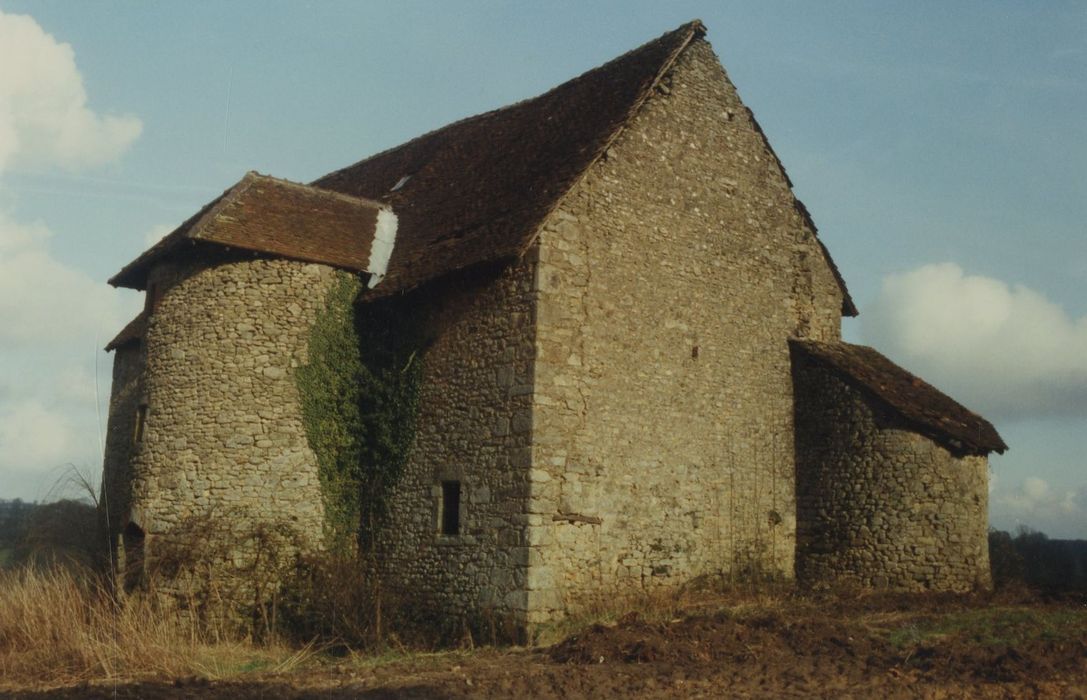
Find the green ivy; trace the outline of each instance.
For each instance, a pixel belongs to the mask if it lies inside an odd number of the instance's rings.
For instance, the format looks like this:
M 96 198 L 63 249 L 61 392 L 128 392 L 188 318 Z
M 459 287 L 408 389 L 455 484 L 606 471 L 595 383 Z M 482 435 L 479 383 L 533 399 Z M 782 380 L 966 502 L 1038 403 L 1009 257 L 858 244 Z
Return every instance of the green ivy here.
M 414 436 L 419 387 L 422 374 L 422 335 L 417 322 L 396 301 L 380 301 L 359 305 L 355 303 L 361 288 L 358 278 L 339 272 L 322 312 L 317 316 L 309 338 L 309 363 L 297 370 L 296 379 L 301 397 L 303 419 L 309 443 L 316 455 L 326 517 L 326 538 L 333 549 L 357 546 L 367 551 L 388 514 L 388 497 L 403 471 Z

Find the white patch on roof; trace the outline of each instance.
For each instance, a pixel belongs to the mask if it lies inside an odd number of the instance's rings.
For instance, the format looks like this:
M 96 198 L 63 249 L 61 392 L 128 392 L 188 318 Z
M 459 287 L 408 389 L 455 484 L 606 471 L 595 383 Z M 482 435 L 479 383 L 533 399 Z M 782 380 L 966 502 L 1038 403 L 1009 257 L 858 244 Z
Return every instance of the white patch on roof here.
M 398 219 L 395 213 L 390 209 L 379 209 L 377 217 L 376 228 L 367 268 L 371 275 L 367 288 L 373 288 L 382 281 L 387 269 L 388 263 L 394 248 L 398 224 Z

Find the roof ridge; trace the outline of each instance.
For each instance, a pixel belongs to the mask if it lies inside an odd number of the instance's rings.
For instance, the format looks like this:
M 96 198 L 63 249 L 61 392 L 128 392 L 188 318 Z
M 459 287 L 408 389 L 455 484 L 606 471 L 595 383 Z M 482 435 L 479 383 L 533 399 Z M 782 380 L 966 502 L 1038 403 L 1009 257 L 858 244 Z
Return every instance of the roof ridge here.
M 688 34 L 665 59 L 655 75 L 642 89 L 632 103 L 625 116 L 614 128 L 610 134 L 587 162 L 578 175 L 572 179 L 566 190 L 557 196 L 536 227 L 535 231 L 526 240 L 520 249 L 521 256 L 529 249 L 539 236 L 540 231 L 547 220 L 575 188 L 585 180 L 592 168 L 614 143 L 644 106 L 652 92 L 669 70 L 673 68 L 677 59 L 690 45 L 694 39 L 703 37 L 707 31 L 700 19 L 695 19 L 674 30 L 661 35 L 656 42 L 671 34 L 686 30 Z M 617 61 L 642 48 L 638 47 L 609 62 Z M 592 70 L 599 70 L 609 64 L 604 65 Z
M 670 35 L 686 30 L 690 32 L 690 36 L 684 39 L 682 49 L 686 47 L 695 34 L 703 37 L 707 30 L 701 20 L 696 18 L 670 31 L 663 33 L 658 37 L 629 50 L 599 65 L 594 66 L 573 77 L 567 79 L 538 94 L 482 112 L 464 117 L 431 129 L 406 141 L 401 142 L 365 157 L 355 162 L 325 174 L 310 182 L 309 185 L 324 188 L 316 183 L 331 180 L 341 173 L 357 168 L 371 161 L 431 137 L 437 133 L 454 127 L 461 126 L 493 116 L 497 113 L 512 110 L 539 99 L 566 85 L 593 73 L 601 71 L 643 49 L 648 45 L 662 40 Z M 667 63 L 671 64 L 681 52 L 677 51 L 669 57 Z M 652 85 L 656 84 L 663 75 L 663 70 L 652 80 Z M 637 100 L 644 103 L 644 95 Z
M 389 204 L 368 198 L 351 195 L 337 191 L 328 189 L 267 174 L 254 170 L 250 170 L 243 176 L 242 181 L 249 179 L 256 181 L 268 181 L 299 190 L 313 192 L 322 196 L 350 203 L 360 203 L 383 209 L 391 208 Z
M 192 240 L 205 240 L 203 236 L 207 223 L 214 220 L 221 212 L 236 201 L 238 197 L 253 187 L 254 176 L 259 175 L 254 171 L 248 171 L 241 179 L 225 191 L 223 195 L 213 202 L 186 230 L 186 237 Z M 184 224 L 174 231 L 179 230 L 186 225 Z

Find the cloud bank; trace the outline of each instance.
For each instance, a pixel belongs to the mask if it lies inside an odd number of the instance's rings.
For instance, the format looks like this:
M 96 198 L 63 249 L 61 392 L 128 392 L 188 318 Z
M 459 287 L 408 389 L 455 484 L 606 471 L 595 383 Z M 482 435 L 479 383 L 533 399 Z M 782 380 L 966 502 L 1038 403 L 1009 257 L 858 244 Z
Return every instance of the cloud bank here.
M 32 17 L 0 12 L 0 173 L 15 164 L 57 166 L 71 170 L 103 164 L 116 158 L 141 134 L 142 122 L 134 116 L 101 116 L 88 108 L 86 91 L 70 45 L 59 42 L 41 28 Z
M 1004 489 L 998 486 L 992 490 L 990 506 L 992 521 L 996 527 L 1013 532 L 1021 525 L 1057 538 L 1070 538 L 1081 537 L 1087 525 L 1087 511 L 1084 507 L 1087 502 L 1083 489 L 1054 488 L 1047 480 L 1036 477 L 1027 477 L 1014 489 Z
M 110 361 L 99 350 L 117 330 L 137 312 L 138 298 L 112 289 L 76 267 L 61 262 L 53 255 L 54 234 L 42 223 L 21 221 L 14 210 L 0 210 L 0 377 L 0 497 L 38 498 L 45 495 L 60 469 L 69 463 L 95 473 L 101 464 L 99 413 L 110 391 L 108 373 L 103 372 L 96 388 L 96 368 L 107 369 Z M 118 158 L 141 133 L 141 121 L 133 116 L 101 116 L 87 108 L 87 97 L 71 46 L 56 41 L 30 17 L 0 13 L 0 177 L 14 166 L 27 165 L 75 170 L 104 164 Z
M 885 277 L 879 297 L 861 313 L 861 333 L 864 339 L 972 409 L 992 418 L 1015 419 L 1033 416 L 1087 415 L 1087 317 L 1075 319 L 1039 292 L 985 276 L 968 275 L 955 263 L 940 263 Z

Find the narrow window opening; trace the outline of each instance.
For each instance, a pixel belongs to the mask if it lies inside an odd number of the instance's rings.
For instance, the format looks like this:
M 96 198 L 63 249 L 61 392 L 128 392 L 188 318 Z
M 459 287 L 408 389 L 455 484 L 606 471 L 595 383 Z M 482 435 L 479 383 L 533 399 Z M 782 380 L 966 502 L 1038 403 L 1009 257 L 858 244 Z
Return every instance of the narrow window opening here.
M 460 535 L 460 515 L 461 481 L 442 481 L 441 531 L 444 536 Z
M 124 552 L 123 579 L 123 587 L 127 594 L 141 587 L 144 581 L 145 564 L 144 553 L 145 534 L 143 530 L 133 522 L 129 522 L 125 527 L 122 533 L 122 541 Z
M 156 308 L 161 298 L 160 285 L 156 282 L 149 283 L 146 291 L 145 308 L 147 312 L 153 312 Z
M 145 403 L 138 406 L 136 413 L 133 439 L 134 443 L 138 444 L 142 442 L 144 436 L 148 407 Z

